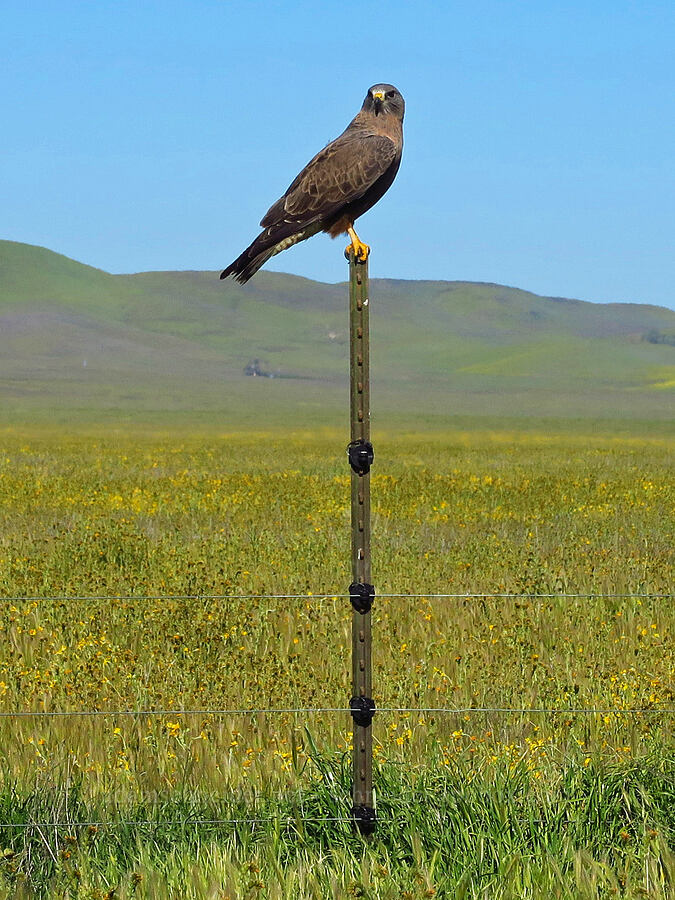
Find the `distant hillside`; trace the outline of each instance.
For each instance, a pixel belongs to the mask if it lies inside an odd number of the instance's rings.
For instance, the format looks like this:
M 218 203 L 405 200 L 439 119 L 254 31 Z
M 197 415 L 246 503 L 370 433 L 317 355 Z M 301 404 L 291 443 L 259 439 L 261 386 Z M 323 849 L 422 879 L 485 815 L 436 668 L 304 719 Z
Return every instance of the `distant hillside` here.
M 285 423 L 297 428 L 343 423 L 347 401 L 348 332 L 346 286 L 324 284 L 289 275 L 261 272 L 245 287 L 219 280 L 215 272 L 155 272 L 113 276 L 40 247 L 0 240 L 0 422 L 87 419 L 169 421 L 177 415 L 193 415 L 221 423 L 224 428 Z M 441 421 L 455 415 L 657 419 L 671 419 L 675 384 L 675 311 L 637 304 L 601 304 L 540 296 L 500 285 L 458 282 L 372 280 L 371 309 L 374 419 L 380 422 L 414 416 L 416 420 Z M 244 369 L 254 361 L 274 379 L 245 376 Z

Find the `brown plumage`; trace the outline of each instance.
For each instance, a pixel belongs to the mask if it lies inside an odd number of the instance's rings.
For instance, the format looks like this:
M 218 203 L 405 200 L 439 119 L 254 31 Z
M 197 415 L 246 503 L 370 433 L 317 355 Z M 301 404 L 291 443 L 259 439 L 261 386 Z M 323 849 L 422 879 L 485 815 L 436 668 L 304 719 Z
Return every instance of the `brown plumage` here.
M 345 232 L 349 233 L 355 255 L 365 259 L 369 248 L 360 241 L 353 229 L 354 221 L 376 203 L 391 185 L 400 165 L 403 141 L 402 126 L 404 114 L 404 101 L 397 89 L 389 84 L 379 84 L 370 88 L 360 111 L 343 133 L 318 153 L 298 175 L 281 198 L 273 204 L 260 223 L 264 230 L 238 258 L 220 274 L 222 279 L 232 275 L 243 285 L 271 257 L 293 245 L 323 231 L 334 237 Z

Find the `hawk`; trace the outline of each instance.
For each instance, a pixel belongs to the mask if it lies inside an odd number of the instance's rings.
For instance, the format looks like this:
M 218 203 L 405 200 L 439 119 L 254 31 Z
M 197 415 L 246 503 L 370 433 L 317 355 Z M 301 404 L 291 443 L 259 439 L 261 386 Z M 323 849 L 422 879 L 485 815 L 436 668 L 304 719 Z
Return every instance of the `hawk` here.
M 374 205 L 392 184 L 400 164 L 403 142 L 404 99 L 392 84 L 377 84 L 369 89 L 361 109 L 342 134 L 318 153 L 295 178 L 283 196 L 272 205 L 259 224 L 264 229 L 245 251 L 220 274 L 221 280 L 231 275 L 243 285 L 273 256 L 321 231 L 334 237 L 347 232 L 351 241 L 347 248 L 361 261 L 367 258 L 370 248 L 360 240 L 354 229 L 354 221 Z

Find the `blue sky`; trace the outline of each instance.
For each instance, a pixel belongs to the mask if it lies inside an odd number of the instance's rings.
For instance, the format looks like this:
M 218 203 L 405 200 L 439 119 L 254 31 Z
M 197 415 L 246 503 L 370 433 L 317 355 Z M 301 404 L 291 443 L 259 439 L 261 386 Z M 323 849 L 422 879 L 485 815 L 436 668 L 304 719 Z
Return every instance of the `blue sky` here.
M 0 43 L 2 149 L 0 153 L 0 236 L 45 246 L 114 273 L 156 269 L 220 269 L 255 237 L 259 219 L 316 151 L 345 128 L 372 83 L 390 80 L 406 97 L 405 150 L 399 177 L 383 200 L 359 221 L 358 234 L 372 246 L 371 275 L 499 282 L 546 294 L 600 301 L 640 301 L 675 306 L 675 63 L 675 2 L 575 2 L 368 2 L 131 2 L 102 0 L 19 3 L 4 2 Z M 267 267 L 326 281 L 344 280 L 343 242 L 322 235 L 275 258 Z

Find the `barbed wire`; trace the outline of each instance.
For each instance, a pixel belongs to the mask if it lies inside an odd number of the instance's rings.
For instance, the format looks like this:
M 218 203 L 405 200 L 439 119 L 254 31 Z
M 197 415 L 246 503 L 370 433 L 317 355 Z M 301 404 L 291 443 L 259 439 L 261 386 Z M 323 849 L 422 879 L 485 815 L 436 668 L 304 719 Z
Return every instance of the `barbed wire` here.
M 152 710 L 142 709 L 45 711 L 41 710 L 29 711 L 0 711 L 0 718 L 56 718 L 79 717 L 128 717 L 235 716 L 289 714 L 299 714 L 352 713 L 351 707 L 325 707 L 269 708 L 203 709 L 166 709 Z M 650 707 L 613 708 L 577 707 L 572 708 L 558 707 L 469 707 L 459 708 L 437 707 L 379 707 L 374 710 L 376 714 L 406 713 L 411 714 L 445 714 L 464 715 L 477 713 L 482 714 L 512 714 L 517 715 L 540 714 L 622 714 L 629 715 L 650 713 L 655 714 L 675 714 L 675 707 L 662 707 Z
M 244 594 L 155 594 L 151 595 L 129 594 L 91 595 L 25 595 L 0 597 L 0 602 L 84 601 L 103 601 L 120 600 L 124 601 L 193 600 L 299 600 L 325 601 L 343 599 L 349 599 L 350 593 L 342 591 L 331 592 L 296 594 L 266 594 L 262 593 Z M 580 599 L 675 599 L 675 593 L 629 593 L 589 592 L 571 593 L 499 592 L 485 591 L 476 593 L 376 593 L 376 598 L 389 599 Z

